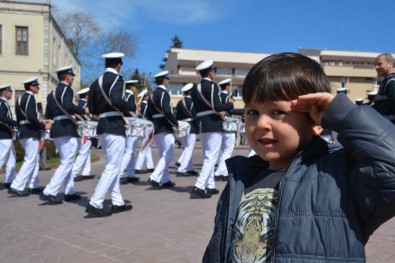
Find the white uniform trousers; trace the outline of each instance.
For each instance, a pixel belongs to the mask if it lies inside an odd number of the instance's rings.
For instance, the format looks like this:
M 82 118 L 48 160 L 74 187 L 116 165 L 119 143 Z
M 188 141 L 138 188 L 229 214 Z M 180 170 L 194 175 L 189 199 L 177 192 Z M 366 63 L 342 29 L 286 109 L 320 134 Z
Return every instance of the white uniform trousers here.
M 30 180 L 29 188 L 38 188 L 40 185 L 38 176 L 39 164 L 39 140 L 36 138 L 28 138 L 24 139 L 20 139 L 19 141 L 25 152 L 23 163 L 18 173 L 12 183 L 11 188 L 21 191 L 23 191 L 25 187 L 28 180 Z
M 142 140 L 140 149 L 135 165 L 135 169 L 138 170 L 143 170 L 144 165 L 144 161 L 146 161 L 146 168 L 149 169 L 153 169 L 154 167 L 154 163 L 153 159 L 151 146 L 151 142 L 148 143 L 143 149 L 142 147 L 146 144 L 149 139 L 150 133 L 152 132 L 152 128 L 147 128 L 146 135 Z
M 91 167 L 90 159 L 91 151 L 91 147 L 92 143 L 90 139 L 87 139 L 85 144 L 82 143 L 82 139 L 81 138 L 77 138 L 78 147 L 77 148 L 78 152 L 78 156 L 75 159 L 72 170 L 72 176 L 75 177 L 82 171 L 82 175 L 84 176 L 88 176 L 90 175 Z
M 126 138 L 124 154 L 123 155 L 121 167 L 119 176 L 121 177 L 123 174 L 126 169 L 127 171 L 127 175 L 131 177 L 135 176 L 135 155 L 137 143 L 138 140 L 137 137 L 133 137 L 127 136 Z
M 68 136 L 61 136 L 63 137 L 54 138 L 54 142 L 57 149 L 59 153 L 60 159 L 60 163 L 58 167 L 52 177 L 50 182 L 45 188 L 43 192 L 46 195 L 51 195 L 55 196 L 57 195 L 62 184 L 64 185 L 64 194 L 71 195 L 75 194 L 74 181 L 72 174 L 72 170 L 78 145 L 77 141 L 79 138 Z
M 233 151 L 235 146 L 236 138 L 235 133 L 222 133 L 222 141 L 220 153 L 219 157 L 217 170 L 216 170 L 214 175 L 217 176 L 228 176 L 228 172 L 225 161 L 232 156 Z
M 202 167 L 199 175 L 195 184 L 196 187 L 203 190 L 206 188 L 210 188 L 211 189 L 215 188 L 214 174 L 214 170 L 216 162 L 217 162 L 222 140 L 222 134 L 217 132 L 211 132 L 209 133 L 200 133 L 200 141 L 201 141 L 204 158 Z
M 6 165 L 5 183 L 12 183 L 14 176 L 15 172 L 16 156 L 15 150 L 12 139 L 1 139 L 0 142 L 0 167 L 2 167 L 5 163 Z
M 112 200 L 113 205 L 121 206 L 125 204 L 120 191 L 119 178 L 119 174 L 125 148 L 125 137 L 118 135 L 105 133 L 98 136 L 99 141 L 104 152 L 106 156 L 106 165 L 97 184 L 93 195 L 90 200 L 89 204 L 97 208 L 102 209 L 104 200 L 107 192 L 110 192 Z
M 173 133 L 160 133 L 153 136 L 156 144 L 158 148 L 158 157 L 159 159 L 156 167 L 152 174 L 151 173 L 150 179 L 159 183 L 166 183 L 170 181 L 170 176 L 168 168 L 174 156 L 174 151 L 175 139 Z
M 196 138 L 196 134 L 192 133 L 187 136 L 183 138 L 182 137 L 181 143 L 183 144 L 184 148 L 184 149 L 178 161 L 180 164 L 177 171 L 182 172 L 193 171 L 194 169 L 192 158 L 193 152 L 195 146 Z

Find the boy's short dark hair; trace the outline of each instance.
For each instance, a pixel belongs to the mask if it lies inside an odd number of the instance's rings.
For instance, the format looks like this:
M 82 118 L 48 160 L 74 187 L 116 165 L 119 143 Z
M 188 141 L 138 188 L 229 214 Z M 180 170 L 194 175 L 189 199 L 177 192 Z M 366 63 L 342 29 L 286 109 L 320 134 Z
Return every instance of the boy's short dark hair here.
M 242 96 L 244 103 L 256 102 L 261 103 L 268 101 L 291 100 L 295 99 L 299 96 L 311 93 L 322 92 L 326 92 L 331 93 L 330 83 L 319 63 L 303 55 L 296 53 L 278 53 L 265 58 L 254 65 L 247 75 L 244 82 L 242 92 Z

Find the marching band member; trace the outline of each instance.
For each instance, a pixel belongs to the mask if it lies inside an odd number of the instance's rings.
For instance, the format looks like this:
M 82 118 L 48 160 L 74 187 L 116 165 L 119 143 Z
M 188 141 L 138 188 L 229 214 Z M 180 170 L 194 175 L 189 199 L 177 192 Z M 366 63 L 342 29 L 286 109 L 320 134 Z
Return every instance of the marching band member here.
M 10 84 L 0 86 L 0 148 L 2 149 L 0 152 L 0 168 L 6 163 L 6 170 L 5 183 L 0 186 L 1 190 L 3 187 L 9 189 L 14 178 L 15 166 L 16 161 L 15 154 L 15 149 L 13 145 L 13 129 L 18 127 L 18 123 L 13 118 L 11 109 L 8 102 L 12 97 L 13 91 Z
M 97 184 L 94 192 L 85 211 L 91 216 L 96 217 L 110 216 L 113 213 L 128 211 L 132 209 L 132 205 L 126 205 L 121 194 L 119 182 L 119 177 L 125 146 L 125 139 L 126 133 L 124 124 L 128 124 L 128 120 L 123 118 L 123 112 L 128 112 L 133 110 L 132 106 L 124 99 L 124 79 L 118 74 L 123 63 L 122 61 L 123 53 L 109 53 L 102 56 L 105 60 L 105 73 L 92 83 L 90 87 L 88 106 L 91 114 L 100 116 L 97 128 L 98 139 L 107 158 L 105 167 Z M 112 201 L 111 211 L 104 210 L 103 203 L 105 196 L 107 192 L 111 193 Z
M 219 94 L 219 88 L 217 84 L 212 81 L 215 75 L 215 68 L 212 60 L 206 60 L 198 65 L 196 69 L 200 74 L 202 78 L 200 83 L 192 88 L 192 100 L 195 106 L 198 123 L 200 131 L 200 139 L 204 155 L 203 166 L 191 193 L 201 198 L 209 198 L 213 194 L 219 193 L 218 189 L 215 188 L 214 173 L 215 164 L 218 159 L 219 152 L 221 145 L 222 119 L 224 116 L 226 111 L 233 109 L 233 103 L 222 104 Z
M 57 86 L 47 97 L 47 102 L 45 114 L 46 118 L 54 120 L 54 122 L 50 132 L 56 147 L 59 153 L 60 160 L 60 164 L 54 173 L 49 183 L 45 188 L 40 199 L 51 205 L 61 204 L 62 200 L 57 197 L 60 187 L 64 184 L 64 201 L 69 202 L 76 200 L 81 199 L 81 196 L 75 192 L 74 183 L 72 172 L 73 165 L 78 145 L 79 136 L 77 130 L 77 123 L 72 115 L 77 114 L 84 114 L 89 112 L 74 104 L 73 101 L 74 93 L 71 87 L 75 75 L 72 66 L 68 66 L 60 68 L 56 71 L 59 82 Z
M 120 183 L 123 184 L 138 182 L 140 178 L 135 176 L 135 155 L 138 138 L 137 137 L 127 136 L 126 138 L 125 151 L 123 157 L 119 176 L 120 178 Z M 129 80 L 125 82 L 125 99 L 130 105 L 132 110 L 133 116 L 128 111 L 124 115 L 127 117 L 135 117 L 136 111 L 136 103 L 134 93 L 136 93 L 138 84 L 138 80 Z M 127 171 L 127 177 L 123 178 L 122 176 L 125 170 Z
M 153 128 L 147 127 L 146 133 L 145 137 L 141 140 L 141 146 L 135 165 L 135 173 L 137 174 L 152 173 L 154 170 L 154 163 L 152 153 L 151 143 L 153 138 Z M 138 94 L 138 97 L 141 98 L 140 108 L 139 112 L 142 118 L 146 119 L 147 117 L 148 101 L 150 93 L 144 90 Z M 147 170 L 143 170 L 144 161 L 146 161 L 146 166 Z
M 154 75 L 156 84 L 158 85 L 154 92 L 151 94 L 151 98 L 148 103 L 149 107 L 148 119 L 152 120 L 154 124 L 154 139 L 158 149 L 159 160 L 156 167 L 151 175 L 149 179 L 154 189 L 159 190 L 163 188 L 170 188 L 176 185 L 170 180 L 170 176 L 168 168 L 174 156 L 174 150 L 175 140 L 173 132 L 173 128 L 178 128 L 178 122 L 173 114 L 170 102 L 170 95 L 167 90 L 169 83 L 168 71 L 164 71 Z
M 176 175 L 181 176 L 196 176 L 198 173 L 194 169 L 192 158 L 193 151 L 195 146 L 196 139 L 196 135 L 198 131 L 196 124 L 196 114 L 194 106 L 191 97 L 191 90 L 193 86 L 193 83 L 189 83 L 184 85 L 181 90 L 184 94 L 184 98 L 178 102 L 176 106 L 177 110 L 176 116 L 177 120 L 184 121 L 188 122 L 190 126 L 190 130 L 188 135 L 186 137 L 180 138 L 180 140 L 184 148 L 184 149 L 177 162 L 179 165 Z
M 235 132 L 231 132 L 223 130 L 222 135 L 222 142 L 220 152 L 217 169 L 214 174 L 215 181 L 228 181 L 228 173 L 226 165 L 225 160 L 231 157 L 235 145 L 236 137 Z M 230 103 L 234 104 L 234 100 L 231 95 L 231 79 L 228 78 L 218 83 L 218 86 L 221 88 L 222 92 L 220 93 L 221 101 L 224 104 Z
M 72 170 L 72 175 L 75 181 L 80 181 L 89 179 L 93 179 L 95 176 L 91 174 L 91 158 L 90 160 L 91 153 L 91 149 L 92 141 L 88 138 L 77 139 L 78 147 L 77 146 L 78 155 L 75 159 Z M 78 106 L 83 108 L 83 109 L 87 108 L 88 104 L 89 96 L 88 97 L 89 88 L 85 88 L 77 92 L 79 96 Z M 82 175 L 77 175 L 82 171 Z
M 36 77 L 24 81 L 25 93 L 16 101 L 16 113 L 19 124 L 19 141 L 25 151 L 23 163 L 18 173 L 12 183 L 8 192 L 16 196 L 26 196 L 31 193 L 36 194 L 40 193 L 41 191 L 38 175 L 39 165 L 39 154 L 40 148 L 39 144 L 42 131 L 51 127 L 50 123 L 39 119 L 36 101 L 33 94 L 38 94 L 39 90 L 39 85 L 38 78 Z M 25 190 L 26 183 L 30 178 L 30 182 L 29 186 L 30 192 Z

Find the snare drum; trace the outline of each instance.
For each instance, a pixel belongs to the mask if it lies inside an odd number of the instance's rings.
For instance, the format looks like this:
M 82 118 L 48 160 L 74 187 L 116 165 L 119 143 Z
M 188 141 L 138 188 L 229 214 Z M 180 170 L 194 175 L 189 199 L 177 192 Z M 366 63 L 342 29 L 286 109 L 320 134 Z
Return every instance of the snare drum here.
M 239 129 L 238 129 L 240 121 L 239 119 L 231 117 L 225 117 L 225 119 L 223 121 L 223 130 L 227 132 L 238 132 Z
M 188 136 L 190 131 L 190 124 L 188 122 L 184 121 L 178 121 L 179 127 L 180 128 L 174 131 L 174 136 L 178 139 Z
M 97 136 L 97 128 L 98 122 L 96 121 L 78 121 L 77 124 L 78 124 L 77 131 L 80 137 L 85 136 L 88 138 L 98 137 Z
M 148 128 L 153 127 L 153 123 L 150 121 L 140 118 L 128 118 L 130 122 L 130 124 L 129 125 L 125 125 L 126 132 L 126 136 L 133 137 L 143 138 L 146 136 L 147 130 Z

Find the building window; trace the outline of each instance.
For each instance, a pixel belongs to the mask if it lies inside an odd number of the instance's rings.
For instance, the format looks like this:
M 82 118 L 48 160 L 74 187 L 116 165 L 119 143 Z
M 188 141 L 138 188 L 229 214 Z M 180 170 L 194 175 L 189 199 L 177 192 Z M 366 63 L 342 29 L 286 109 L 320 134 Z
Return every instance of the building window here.
M 246 70 L 235 70 L 235 76 L 245 77 L 248 73 L 250 71 Z
M 225 69 L 217 68 L 216 74 L 220 76 L 232 76 L 232 72 L 233 73 L 232 69 Z
M 0 55 L 2 55 L 2 25 L 0 25 Z
M 17 26 L 16 29 L 16 55 L 28 55 L 28 27 L 23 27 Z

